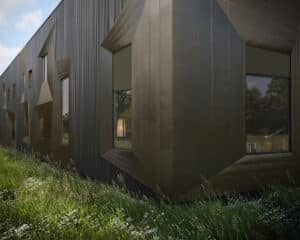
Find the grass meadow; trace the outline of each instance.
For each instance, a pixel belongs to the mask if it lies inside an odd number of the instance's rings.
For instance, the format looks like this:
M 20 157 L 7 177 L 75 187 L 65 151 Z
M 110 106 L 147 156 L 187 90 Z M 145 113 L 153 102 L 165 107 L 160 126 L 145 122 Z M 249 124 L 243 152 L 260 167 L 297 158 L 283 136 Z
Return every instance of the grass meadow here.
M 9 239 L 48 239 L 78 239 L 129 240 L 142 239 L 161 240 L 226 239 L 230 240 L 239 239 L 300 239 L 300 188 L 293 186 L 288 187 L 278 186 L 267 189 L 261 190 L 256 197 L 241 195 L 228 196 L 220 198 L 214 197 L 204 200 L 178 204 L 162 201 L 156 201 L 143 197 L 135 197 L 123 189 L 117 187 L 105 185 L 89 179 L 82 179 L 71 171 L 65 171 L 48 163 L 42 162 L 30 156 L 0 148 L 0 240 Z

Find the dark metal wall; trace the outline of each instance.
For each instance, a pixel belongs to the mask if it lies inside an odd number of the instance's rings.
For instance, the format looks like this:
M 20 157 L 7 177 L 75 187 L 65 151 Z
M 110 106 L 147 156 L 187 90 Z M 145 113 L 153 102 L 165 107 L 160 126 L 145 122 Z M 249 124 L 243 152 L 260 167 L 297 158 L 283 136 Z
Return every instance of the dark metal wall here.
M 69 50 L 69 56 L 72 60 L 71 66 L 72 118 L 72 156 L 78 168 L 84 173 L 94 176 L 98 176 L 101 171 L 100 148 L 100 134 L 102 135 L 100 128 L 101 120 L 111 116 L 112 112 L 102 114 L 101 101 L 107 101 L 107 98 L 112 99 L 112 90 L 108 93 L 103 93 L 101 84 L 112 84 L 111 78 L 112 66 L 111 55 L 101 48 L 101 43 L 113 24 L 116 17 L 120 12 L 125 1 L 97 0 L 84 1 L 78 0 L 77 1 L 70 0 L 65 1 L 64 26 L 65 45 L 74 45 Z M 105 131 L 110 134 L 104 134 L 109 138 L 112 134 L 112 121 L 109 121 Z M 108 94 L 103 97 L 102 94 Z
M 218 4 L 216 0 L 190 0 L 186 1 L 174 0 L 174 110 L 174 129 L 175 141 L 174 146 L 175 152 L 174 156 L 175 176 L 174 185 L 177 191 L 183 191 L 190 188 L 195 182 L 200 183 L 243 156 L 245 145 L 245 83 L 244 79 L 245 55 L 245 42 L 231 24 Z
M 23 73 L 28 77 L 28 72 L 32 69 L 32 87 L 28 91 L 28 100 L 31 111 L 31 143 L 34 150 L 39 151 L 39 123 L 36 105 L 40 92 L 41 84 L 43 80 L 42 71 L 42 61 L 39 55 L 46 46 L 49 57 L 49 72 L 48 77 L 53 99 L 52 106 L 52 118 L 51 141 L 50 146 L 44 146 L 59 158 L 67 157 L 62 152 L 69 151 L 69 155 L 73 160 L 81 173 L 101 177 L 102 161 L 100 157 L 100 137 L 101 133 L 100 124 L 102 120 L 101 115 L 108 114 L 107 118 L 111 116 L 110 112 L 103 112 L 100 106 L 111 97 L 111 93 L 102 92 L 102 84 L 111 84 L 111 54 L 101 47 L 101 43 L 108 32 L 125 4 L 126 0 L 64 0 L 60 4 L 12 63 L 0 78 L 1 92 L 3 83 L 11 90 L 10 103 L 6 109 L 2 109 L 3 103 L 3 94 L 1 94 L 0 127 L 1 143 L 7 145 L 9 141 L 9 134 L 5 134 L 10 125 L 5 116 L 7 111 L 16 112 L 17 120 L 17 136 L 16 143 L 19 150 L 23 145 L 23 124 L 24 120 L 23 107 L 20 103 L 23 90 Z M 60 144 L 61 124 L 61 87 L 59 73 L 61 67 L 61 62 L 69 62 L 68 74 L 70 78 L 71 106 L 71 148 L 66 148 Z M 112 130 L 111 121 L 107 121 L 107 125 L 104 130 L 110 137 Z M 13 84 L 16 84 L 16 99 L 12 95 Z M 54 38 L 48 43 L 51 32 L 53 30 Z

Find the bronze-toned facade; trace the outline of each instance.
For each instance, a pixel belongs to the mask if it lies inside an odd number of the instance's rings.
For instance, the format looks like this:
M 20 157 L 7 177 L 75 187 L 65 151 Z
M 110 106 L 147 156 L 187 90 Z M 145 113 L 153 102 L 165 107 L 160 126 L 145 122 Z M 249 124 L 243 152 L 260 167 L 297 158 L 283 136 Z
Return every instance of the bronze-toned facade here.
M 300 177 L 300 57 L 300 5 L 297 0 L 260 1 L 256 0 L 63 0 L 0 78 L 0 142 L 4 145 L 33 151 L 61 161 L 65 164 L 73 162 L 79 173 L 105 180 L 120 179 L 119 172 L 157 192 L 175 199 L 195 198 L 209 187 L 218 192 L 253 190 L 269 184 L 298 181 Z

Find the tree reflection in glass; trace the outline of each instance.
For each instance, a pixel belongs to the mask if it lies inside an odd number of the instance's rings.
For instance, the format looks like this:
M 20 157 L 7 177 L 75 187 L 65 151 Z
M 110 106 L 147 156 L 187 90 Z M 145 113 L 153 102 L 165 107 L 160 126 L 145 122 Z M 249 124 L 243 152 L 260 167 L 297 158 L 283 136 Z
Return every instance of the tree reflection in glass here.
M 289 138 L 289 78 L 272 77 L 247 75 L 247 93 L 246 122 L 247 144 L 247 153 L 269 153 L 288 152 L 290 147 Z
M 63 94 L 62 99 L 62 143 L 65 144 L 69 144 L 70 138 L 69 133 L 70 135 L 70 121 L 69 102 L 69 78 L 66 78 L 62 80 L 62 90 Z
M 132 147 L 131 141 L 132 129 L 132 94 L 131 90 L 117 90 L 119 91 L 115 91 L 115 105 L 115 123 L 114 130 L 115 138 L 114 142 L 115 148 L 126 149 L 131 149 Z

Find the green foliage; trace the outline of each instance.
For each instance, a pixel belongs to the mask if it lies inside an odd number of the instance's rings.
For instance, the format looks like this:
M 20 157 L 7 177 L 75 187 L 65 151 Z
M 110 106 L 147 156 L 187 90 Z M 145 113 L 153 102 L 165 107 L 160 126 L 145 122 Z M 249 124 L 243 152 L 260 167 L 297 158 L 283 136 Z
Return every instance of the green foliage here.
M 131 197 L 125 190 L 104 185 L 95 181 L 81 179 L 74 173 L 61 170 L 46 163 L 41 163 L 33 157 L 0 149 L 0 239 L 101 239 L 105 240 L 140 239 L 184 240 L 203 239 L 297 239 L 300 234 L 300 188 L 275 187 L 262 193 L 260 199 L 253 199 L 240 196 L 227 199 L 216 199 L 197 201 L 187 204 L 177 204 L 157 203 L 147 198 L 139 199 Z
M 265 93 L 260 89 L 256 86 L 251 88 L 249 86 L 247 89 L 247 108 L 246 112 L 247 126 L 247 132 L 253 134 L 259 133 L 263 129 L 269 129 L 268 132 L 264 132 L 264 134 L 272 133 L 275 131 L 283 128 L 286 131 L 288 131 L 289 107 L 289 81 L 288 79 L 273 77 L 270 81 L 267 89 Z

